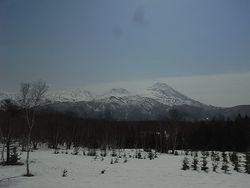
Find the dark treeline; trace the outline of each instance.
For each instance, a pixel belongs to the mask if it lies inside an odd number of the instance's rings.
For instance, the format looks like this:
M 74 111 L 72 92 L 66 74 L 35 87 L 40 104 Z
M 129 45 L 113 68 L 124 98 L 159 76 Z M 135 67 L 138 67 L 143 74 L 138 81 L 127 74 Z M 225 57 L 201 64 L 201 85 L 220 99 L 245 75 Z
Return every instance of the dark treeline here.
M 139 121 L 135 122 L 127 121 L 114 121 L 102 120 L 84 119 L 77 117 L 70 113 L 42 112 L 36 113 L 36 124 L 32 132 L 31 142 L 35 148 L 38 142 L 48 143 L 51 148 L 56 148 L 60 145 L 66 145 L 67 149 L 73 146 L 80 146 L 94 148 L 103 148 L 108 146 L 114 148 L 133 148 L 156 149 L 160 152 L 173 152 L 177 149 L 196 150 L 245 151 L 250 148 L 250 118 L 238 116 L 234 121 L 230 120 L 217 120 L 194 122 L 183 121 L 174 119 L 163 121 Z M 7 110 L 0 110 L 0 131 L 1 141 L 7 143 L 17 141 L 20 143 L 26 143 L 25 141 L 27 130 L 24 117 L 19 109 L 11 108 Z

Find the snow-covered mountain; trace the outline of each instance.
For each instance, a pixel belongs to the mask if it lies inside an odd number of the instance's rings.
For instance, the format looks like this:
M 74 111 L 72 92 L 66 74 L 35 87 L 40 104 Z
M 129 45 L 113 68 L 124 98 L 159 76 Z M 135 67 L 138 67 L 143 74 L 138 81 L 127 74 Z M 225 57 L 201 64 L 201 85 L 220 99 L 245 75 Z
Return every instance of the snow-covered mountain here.
M 129 91 L 123 88 L 112 88 L 112 89 L 102 94 L 96 96 L 96 99 L 103 99 L 112 97 L 116 97 L 118 98 L 130 96 L 132 94 Z
M 98 95 L 94 98 L 94 100 L 101 101 L 106 103 L 115 102 L 122 104 L 129 104 L 138 102 L 142 100 L 152 100 L 152 99 L 156 101 L 165 105 L 171 106 L 180 105 L 188 105 L 199 106 L 203 105 L 199 102 L 187 97 L 174 89 L 168 85 L 164 83 L 160 83 L 158 82 L 142 91 L 138 93 L 134 93 L 122 88 L 114 88 L 102 94 Z
M 173 89 L 173 88 L 168 85 L 167 84 L 158 82 L 153 85 L 149 87 L 139 95 L 154 99 L 159 102 L 166 105 L 170 106 L 183 105 L 199 106 L 203 105 L 201 103 L 190 98 Z
M 92 93 L 86 90 L 76 89 L 75 90 L 69 91 L 60 91 L 62 92 L 49 93 L 47 97 L 51 102 L 73 102 L 86 101 L 90 101 L 94 99 L 94 96 L 91 94 Z
M 48 107 L 51 109 L 55 109 L 58 111 L 70 111 L 74 112 L 80 116 L 85 117 L 89 117 L 94 118 L 99 117 L 104 118 L 111 117 L 115 119 L 122 120 L 132 120 L 155 119 L 162 117 L 167 116 L 168 111 L 172 108 L 176 106 L 180 106 L 185 105 L 197 107 L 206 106 L 206 105 L 189 98 L 175 90 L 167 84 L 163 83 L 155 83 L 155 84 L 143 90 L 139 93 L 134 93 L 127 90 L 123 88 L 113 88 L 108 91 L 98 95 L 94 95 L 89 92 L 85 91 L 77 90 L 77 95 L 74 95 L 70 92 L 65 92 L 60 95 L 55 95 L 58 97 L 53 99 L 57 104 L 55 105 L 52 104 Z M 64 103 L 59 105 L 58 102 L 59 102 Z
M 134 93 L 127 90 L 123 88 L 113 88 L 108 91 L 98 95 L 94 95 L 90 92 L 86 90 L 77 89 L 70 91 L 63 91 L 51 92 L 47 94 L 47 99 L 52 102 L 73 102 L 90 101 L 94 101 L 106 103 L 119 103 L 120 105 L 129 104 L 138 104 L 142 101 L 156 101 L 162 104 L 170 106 L 183 105 L 199 106 L 203 105 L 199 102 L 187 97 L 179 92 L 175 90 L 167 84 L 158 82 L 142 91 L 139 93 Z M 17 95 L 13 93 L 4 92 L 0 92 L 0 100 L 2 99 L 9 98 L 14 99 Z
M 95 95 L 86 90 L 76 89 L 71 91 L 67 91 L 48 93 L 46 103 L 41 109 L 63 112 L 72 112 L 79 116 L 89 118 L 102 118 L 107 119 L 111 118 L 118 120 L 153 120 L 167 117 L 169 110 L 174 109 L 178 110 L 184 118 L 192 120 L 197 120 L 213 118 L 213 117 L 221 115 L 230 116 L 236 116 L 239 112 L 243 115 L 250 115 L 250 106 L 247 105 L 243 107 L 239 106 L 236 108 L 220 108 L 207 105 L 194 100 L 173 89 L 172 87 L 164 83 L 156 83 L 144 90 L 142 90 L 138 93 L 134 93 L 122 88 L 114 88 L 101 94 Z M 16 99 L 17 94 L 4 92 L 0 92 L 0 100 L 7 98 Z
M 90 92 L 86 90 L 77 89 L 69 91 L 63 91 L 51 92 L 47 94 L 47 98 L 51 103 L 58 102 L 81 102 L 85 101 L 86 102 L 93 101 L 103 103 L 116 103 L 120 105 L 129 105 L 134 104 L 132 105 L 141 104 L 143 100 L 145 104 L 146 102 L 153 104 L 156 100 L 159 103 L 169 106 L 184 105 L 184 104 L 188 105 L 197 106 L 203 105 L 195 100 L 189 98 L 175 90 L 167 84 L 163 83 L 155 83 L 155 84 L 147 88 L 139 93 L 134 93 L 127 90 L 123 88 L 113 88 L 106 92 L 99 94 L 95 95 Z M 0 99 L 9 98 L 14 98 L 14 94 L 12 94 L 5 92 L 0 92 Z
M 74 112 L 80 116 L 96 118 L 97 117 L 106 118 L 111 116 L 115 118 L 120 120 L 125 119 L 135 120 L 140 119 L 156 119 L 160 116 L 166 114 L 171 107 L 178 105 L 190 105 L 197 106 L 202 104 L 187 97 L 175 90 L 171 87 L 164 83 L 157 83 L 147 88 L 139 93 L 134 93 L 127 90 L 123 88 L 113 88 L 108 91 L 101 94 L 95 95 L 86 90 L 76 89 L 72 91 L 65 91 L 50 93 L 48 93 L 47 98 L 47 102 L 45 107 L 54 110 L 63 112 L 68 111 Z M 8 96 L 9 95 L 4 95 L 3 98 Z

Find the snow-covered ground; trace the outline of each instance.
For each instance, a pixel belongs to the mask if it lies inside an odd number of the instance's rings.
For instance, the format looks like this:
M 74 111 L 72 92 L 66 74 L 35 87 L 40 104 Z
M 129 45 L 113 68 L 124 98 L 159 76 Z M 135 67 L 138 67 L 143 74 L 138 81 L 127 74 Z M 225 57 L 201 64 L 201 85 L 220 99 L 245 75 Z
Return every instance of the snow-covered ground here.
M 211 169 L 207 172 L 189 170 L 185 171 L 181 170 L 183 155 L 178 156 L 163 154 L 159 155 L 155 160 L 128 158 L 128 163 L 124 163 L 124 158 L 119 159 L 119 163 L 114 164 L 110 164 L 111 158 L 110 156 L 105 157 L 103 161 L 99 158 L 94 161 L 94 157 L 87 156 L 83 156 L 81 151 L 79 155 L 65 154 L 54 154 L 53 150 L 41 149 L 31 153 L 31 170 L 35 177 L 24 177 L 19 175 L 25 174 L 25 166 L 0 166 L 0 179 L 16 176 L 20 176 L 9 180 L 0 181 L 0 187 L 13 188 L 79 188 L 131 188 L 196 188 L 230 188 L 250 188 L 250 174 L 238 173 L 231 169 L 230 174 L 224 174 L 221 170 L 217 173 L 211 171 Z M 66 177 L 62 177 L 63 171 L 66 168 L 68 172 Z M 126 153 L 132 153 L 133 151 L 127 149 Z M 25 156 L 23 153 L 22 160 L 24 161 Z M 105 169 L 106 170 L 104 174 L 100 172 Z

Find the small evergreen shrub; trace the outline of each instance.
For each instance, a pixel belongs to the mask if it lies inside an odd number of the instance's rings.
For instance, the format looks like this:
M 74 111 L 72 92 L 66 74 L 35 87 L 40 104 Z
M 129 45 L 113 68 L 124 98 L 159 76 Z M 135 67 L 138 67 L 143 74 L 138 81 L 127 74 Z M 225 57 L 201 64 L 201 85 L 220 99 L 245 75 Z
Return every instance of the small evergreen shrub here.
M 64 169 L 62 175 L 62 177 L 66 177 L 67 175 L 67 171 L 68 170 Z
M 198 168 L 198 162 L 199 162 L 197 158 L 198 157 L 194 157 L 192 163 L 191 168 L 192 166 L 192 169 L 196 171 Z
M 180 169 L 184 170 L 188 170 L 190 167 L 189 166 L 189 162 L 187 157 L 185 157 L 182 164 L 182 168 Z
M 228 173 L 229 172 L 228 159 L 227 155 L 224 151 L 222 154 L 223 161 L 221 169 L 222 171 L 223 169 L 224 173 Z
M 205 152 L 200 153 L 202 154 L 202 158 L 201 156 L 202 160 L 202 163 L 201 170 L 207 172 L 209 168 L 207 166 L 207 153 Z
M 114 161 L 112 157 L 110 163 L 110 164 L 114 164 Z
M 235 170 L 236 172 L 240 172 L 240 160 L 236 152 L 233 152 L 231 155 L 231 161 L 233 165 L 234 168 L 232 169 Z
M 124 158 L 124 163 L 127 163 L 128 161 L 127 157 Z
M 116 157 L 117 155 L 117 153 L 115 149 L 113 149 L 111 153 L 112 158 L 113 157 Z
M 89 149 L 87 155 L 90 156 L 96 156 L 97 154 L 96 149 Z
M 74 146 L 73 151 L 71 154 L 74 155 L 78 155 L 79 153 L 80 147 L 76 146 Z
M 244 165 L 245 169 L 245 173 L 250 174 L 250 152 L 247 152 L 245 155 L 245 164 Z

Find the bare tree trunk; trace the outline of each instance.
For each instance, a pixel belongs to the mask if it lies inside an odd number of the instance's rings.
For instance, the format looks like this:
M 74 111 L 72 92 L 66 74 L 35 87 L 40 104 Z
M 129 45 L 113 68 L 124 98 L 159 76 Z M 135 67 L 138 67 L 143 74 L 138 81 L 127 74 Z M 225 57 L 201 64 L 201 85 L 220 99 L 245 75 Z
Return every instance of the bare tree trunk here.
M 9 163 L 10 159 L 10 140 L 8 137 L 6 144 L 7 151 L 6 149 L 7 153 L 6 163 Z
M 35 113 L 33 112 L 32 114 L 32 112 L 29 114 L 28 110 L 26 110 L 26 117 L 28 125 L 28 129 L 27 142 L 26 160 L 26 176 L 32 176 L 31 172 L 30 174 L 29 165 L 29 158 L 30 152 L 31 138 L 31 134 L 34 123 L 35 117 Z M 29 115 L 32 116 L 30 117 L 32 118 L 30 122 Z
M 53 144 L 53 149 L 58 149 L 58 142 L 59 132 L 58 127 L 56 131 L 55 142 Z
M 2 139 L 1 142 L 2 140 L 2 146 L 1 157 L 1 161 L 3 165 L 5 161 L 4 157 L 5 143 L 5 142 L 2 131 L 0 128 L 0 135 Z
M 177 137 L 178 133 L 178 129 L 176 127 L 175 134 L 173 147 L 173 151 L 177 150 L 176 149 Z
M 3 164 L 4 164 L 5 161 L 4 156 L 5 145 L 3 141 L 2 147 L 1 156 L 2 165 Z
M 29 165 L 29 161 L 30 147 L 30 143 L 31 133 L 31 129 L 29 129 L 28 137 L 27 142 L 27 148 L 26 155 L 27 153 L 26 158 L 26 175 L 28 176 L 32 175 L 30 174 Z
M 6 153 L 7 151 L 6 156 L 6 164 L 9 164 L 10 160 L 10 154 L 11 140 L 11 133 L 10 124 L 10 120 L 8 120 L 8 124 L 7 124 L 9 128 L 8 133 L 6 140 Z
M 176 149 L 177 138 L 178 134 L 178 130 L 176 127 L 174 135 L 173 142 L 172 154 L 174 154 Z
M 46 91 L 47 93 L 48 87 L 45 82 L 41 81 L 37 81 L 39 82 L 29 83 L 22 83 L 21 86 L 20 90 L 21 94 L 21 104 L 25 111 L 25 116 L 28 128 L 27 143 L 27 147 L 26 166 L 26 172 L 27 170 L 26 176 L 32 176 L 29 169 L 29 157 L 30 153 L 31 137 L 32 130 L 35 124 L 35 108 L 40 105 L 43 101 L 42 100 L 45 96 Z
M 26 137 L 24 135 L 21 142 L 21 151 L 24 151 L 22 152 L 26 151 L 26 144 L 27 146 Z

